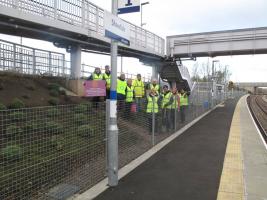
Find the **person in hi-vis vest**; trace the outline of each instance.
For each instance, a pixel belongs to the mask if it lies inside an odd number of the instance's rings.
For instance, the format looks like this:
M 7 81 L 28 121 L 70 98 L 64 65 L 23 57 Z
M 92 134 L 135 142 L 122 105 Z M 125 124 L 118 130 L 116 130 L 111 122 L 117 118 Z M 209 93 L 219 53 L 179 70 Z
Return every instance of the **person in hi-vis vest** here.
M 119 78 L 117 80 L 117 90 L 118 110 L 123 110 L 124 108 L 125 103 L 126 91 L 127 84 L 125 80 L 125 74 L 121 74 Z
M 145 89 L 143 81 L 141 79 L 141 74 L 137 74 L 137 78 L 134 80 L 132 86 L 133 84 L 135 95 L 135 101 L 137 106 L 137 110 L 139 113 L 142 109 L 143 97 L 144 99 L 145 93 Z
M 134 90 L 132 84 L 132 79 L 128 79 L 127 81 L 126 92 L 125 107 L 125 117 L 129 117 L 131 113 L 131 107 L 134 100 Z
M 179 97 L 180 95 L 180 122 L 183 123 L 185 122 L 186 118 L 185 114 L 187 110 L 189 104 L 188 97 L 189 93 L 184 91 L 183 88 L 180 92 Z
M 110 95 L 111 79 L 111 73 L 109 65 L 106 65 L 105 68 L 105 73 L 103 75 L 103 80 L 107 81 L 106 82 L 106 99 L 110 99 Z
M 158 129 L 159 124 L 158 119 L 159 106 L 158 105 L 159 97 L 157 91 L 152 89 L 148 91 L 147 100 L 147 106 L 146 110 L 148 122 L 149 128 L 150 133 L 152 133 L 152 129 L 153 121 L 152 123 L 153 117 L 153 113 L 155 117 L 155 122 L 154 124 L 155 128 L 155 132 L 156 132 L 160 131 Z

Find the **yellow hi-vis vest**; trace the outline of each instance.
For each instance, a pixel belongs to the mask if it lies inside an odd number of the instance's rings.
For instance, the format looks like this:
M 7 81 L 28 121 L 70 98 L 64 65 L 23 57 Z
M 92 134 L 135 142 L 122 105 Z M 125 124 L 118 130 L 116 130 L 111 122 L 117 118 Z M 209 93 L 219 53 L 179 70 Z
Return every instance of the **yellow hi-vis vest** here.
M 185 94 L 180 94 L 180 106 L 188 106 L 188 96 Z
M 127 88 L 126 93 L 127 91 L 126 96 L 126 102 L 130 102 L 128 103 L 133 102 L 133 86 L 129 87 L 127 84 Z
M 125 95 L 126 94 L 125 90 L 126 90 L 127 85 L 126 81 L 123 81 L 119 79 L 117 79 L 117 93 L 120 94 Z
M 172 95 L 171 91 L 170 93 L 169 91 L 168 94 L 164 95 L 165 94 L 161 94 L 163 95 L 162 106 L 161 104 L 162 108 L 165 108 L 165 106 L 170 100 L 170 99 Z M 172 105 L 167 106 L 166 108 L 171 109 Z
M 147 109 L 146 112 L 149 113 L 158 113 L 158 97 L 155 97 L 148 96 L 147 100 L 148 99 Z M 154 97 L 154 101 L 153 100 Z
M 96 73 L 93 73 L 93 80 L 103 80 L 103 75 L 101 74 L 97 75 Z
M 178 107 L 178 105 L 179 95 L 177 94 L 172 94 L 173 100 L 172 107 L 170 108 L 175 109 L 179 108 Z
M 159 90 L 160 88 L 158 84 L 155 85 L 155 86 L 152 84 L 150 84 L 150 90 L 154 90 L 155 91 L 159 94 Z
M 104 76 L 103 74 L 104 79 L 106 82 L 106 88 L 109 89 L 110 89 L 111 85 L 111 74 L 107 75 L 109 74 L 104 73 Z
M 138 81 L 140 80 L 136 79 L 133 81 L 134 93 L 135 91 L 135 97 L 143 97 L 145 93 L 144 86 L 144 84 L 142 80 Z

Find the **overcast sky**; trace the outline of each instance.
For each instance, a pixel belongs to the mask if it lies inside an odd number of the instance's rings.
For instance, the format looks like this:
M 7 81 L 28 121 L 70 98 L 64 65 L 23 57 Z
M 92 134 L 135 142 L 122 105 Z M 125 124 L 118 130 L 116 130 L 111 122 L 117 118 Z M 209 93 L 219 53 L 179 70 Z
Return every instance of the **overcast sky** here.
M 233 29 L 258 27 L 267 26 L 267 0 L 164 0 L 148 0 L 151 4 L 143 6 L 143 22 L 147 23 L 144 28 L 159 35 L 164 38 L 168 35 L 175 35 L 180 34 L 213 31 Z M 250 55 L 246 56 L 218 57 L 215 60 L 220 60 L 222 65 L 229 65 L 232 73 L 231 80 L 241 82 L 248 81 L 252 82 L 261 81 L 267 81 L 267 55 Z M 124 59 L 124 71 L 135 73 L 142 71 L 144 75 L 152 72 L 142 65 L 135 59 Z M 109 57 L 103 57 L 85 54 L 83 54 L 83 63 L 102 66 L 109 63 Z M 140 25 L 140 13 L 134 13 L 119 16 L 137 25 Z M 92 0 L 90 1 L 107 10 L 111 11 L 111 0 Z M 23 39 L 23 45 L 40 46 L 39 42 L 33 42 L 29 43 L 29 40 Z M 184 64 L 189 67 L 190 70 L 194 63 L 195 62 L 185 62 Z M 47 44 L 43 47 L 55 50 L 59 50 Z M 198 62 L 203 62 L 207 60 L 207 58 L 199 58 Z M 0 38 L 8 38 L 2 36 Z

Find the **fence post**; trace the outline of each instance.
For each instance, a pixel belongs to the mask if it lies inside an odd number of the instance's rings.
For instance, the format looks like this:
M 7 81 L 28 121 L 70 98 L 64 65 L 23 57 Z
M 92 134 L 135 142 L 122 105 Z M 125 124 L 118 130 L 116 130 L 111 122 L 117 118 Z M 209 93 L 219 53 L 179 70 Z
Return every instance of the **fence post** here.
M 52 67 L 52 63 L 51 52 L 49 52 L 49 59 L 48 57 L 49 61 L 49 65 L 48 63 L 49 70 L 48 68 L 49 74 L 50 76 L 52 71 L 51 69 Z
M 33 67 L 33 73 L 35 76 L 36 72 L 36 58 L 35 49 L 33 49 L 33 53 L 32 58 L 33 56 L 32 60 L 33 58 L 33 65 L 32 63 Z
M 16 69 L 16 44 L 13 44 L 13 68 Z M 9 68 L 8 70 L 10 70 Z
M 174 129 L 176 133 L 177 127 L 177 113 L 178 105 L 177 107 L 178 102 L 177 95 L 175 95 L 175 100 L 174 98 L 175 103 L 175 107 L 174 118 Z
M 152 146 L 156 145 L 155 144 L 155 111 L 154 108 L 155 110 L 154 105 L 155 101 L 155 97 L 153 95 L 152 100 Z
M 63 56 L 62 60 L 63 58 L 62 63 L 62 69 L 63 67 L 62 71 L 64 78 L 66 74 L 65 71 L 66 65 L 65 58 L 65 54 L 63 54 Z
M 106 132 L 105 135 L 106 133 L 105 139 L 105 143 L 106 147 L 105 145 L 106 161 L 106 172 L 108 175 L 108 165 L 109 161 L 108 150 L 108 129 L 109 125 L 110 113 L 110 101 L 108 98 L 106 101 L 106 121 L 105 128 Z

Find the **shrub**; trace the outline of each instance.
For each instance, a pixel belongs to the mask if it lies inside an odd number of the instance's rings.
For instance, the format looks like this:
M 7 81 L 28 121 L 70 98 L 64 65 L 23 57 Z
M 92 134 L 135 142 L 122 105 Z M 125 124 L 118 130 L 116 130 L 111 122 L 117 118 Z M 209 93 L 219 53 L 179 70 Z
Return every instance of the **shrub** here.
M 0 103 L 0 112 L 2 110 L 6 110 L 7 108 L 4 104 Z
M 16 125 L 9 125 L 6 129 L 6 135 L 8 136 L 12 136 L 12 137 L 22 133 L 23 132 L 21 128 Z
M 58 98 L 52 98 L 48 100 L 48 103 L 51 105 L 58 105 L 60 101 L 59 100 Z
M 26 107 L 25 106 L 24 102 L 17 98 L 13 99 L 13 100 L 9 107 L 12 109 L 18 109 Z
M 26 87 L 26 89 L 33 91 L 36 89 L 34 85 L 30 84 L 28 84 L 24 87 Z
M 1 81 L 0 83 L 0 90 L 3 90 L 4 89 L 4 85 Z
M 64 95 L 65 97 L 66 93 L 66 90 L 61 90 L 59 91 L 60 95 Z
M 87 105 L 83 104 L 78 104 L 80 105 L 75 106 L 75 109 L 74 107 L 75 112 L 79 113 L 83 113 L 87 112 Z
M 48 86 L 49 91 L 50 90 L 54 90 L 59 91 L 60 87 L 60 85 L 56 83 L 49 83 Z
M 52 121 L 48 122 L 45 123 L 45 128 L 48 132 L 57 133 L 62 133 L 64 130 L 62 125 L 56 122 Z
M 9 115 L 9 119 L 12 121 L 17 122 L 22 121 L 26 119 L 26 114 L 22 112 L 13 112 Z
M 58 97 L 59 95 L 59 91 L 57 90 L 54 89 L 50 90 L 49 94 L 54 97 Z
M 50 141 L 53 147 L 54 147 L 58 150 L 62 150 L 64 146 L 64 140 L 63 142 L 62 138 L 56 137 L 52 137 Z
M 38 125 L 41 125 L 38 123 L 33 121 L 29 121 L 28 123 L 27 121 L 24 127 L 24 130 L 28 132 L 26 133 L 31 132 L 32 132 L 40 130 L 42 128 Z
M 47 110 L 47 115 L 48 117 L 52 117 L 59 116 L 60 115 L 60 111 L 56 108 L 51 108 Z
M 21 96 L 23 97 L 22 98 L 26 99 L 30 99 L 29 95 L 25 94 Z
M 1 154 L 1 155 L 3 158 L 3 159 L 11 161 L 17 160 L 21 158 L 23 153 L 23 152 L 22 148 L 18 145 L 9 145 L 2 149 Z
M 90 137 L 94 135 L 94 129 L 89 125 L 83 125 L 79 127 L 77 131 L 79 136 L 84 137 Z
M 88 123 L 87 116 L 84 114 L 75 114 L 74 117 L 74 122 L 79 125 L 82 125 Z

